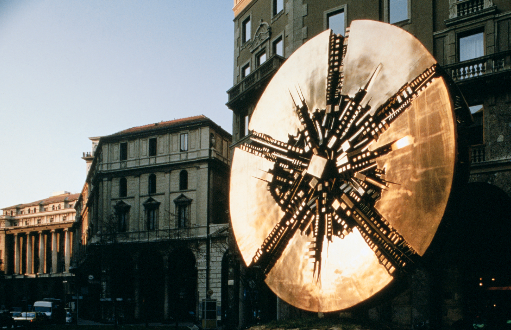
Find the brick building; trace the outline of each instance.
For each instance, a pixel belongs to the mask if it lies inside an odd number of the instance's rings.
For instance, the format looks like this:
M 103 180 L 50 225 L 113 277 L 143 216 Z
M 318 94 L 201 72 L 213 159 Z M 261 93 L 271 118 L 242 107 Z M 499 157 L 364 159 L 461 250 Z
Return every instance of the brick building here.
M 458 198 L 452 200 L 441 231 L 424 260 L 413 274 L 393 283 L 387 291 L 393 291 L 392 299 L 377 300 L 355 307 L 352 311 L 373 319 L 408 328 L 415 323 L 428 321 L 434 328 L 446 328 L 455 323 L 478 317 L 493 319 L 506 317 L 511 303 L 509 288 L 511 284 L 509 261 L 511 254 L 511 248 L 507 238 L 511 233 L 510 203 L 511 189 L 511 176 L 509 164 L 511 157 L 511 93 L 509 87 L 511 76 L 511 2 L 504 0 L 370 0 L 366 1 L 344 0 L 312 1 L 308 0 L 234 0 L 234 56 L 233 87 L 228 90 L 228 106 L 233 112 L 233 146 L 245 142 L 251 115 L 259 98 L 274 74 L 288 57 L 304 43 L 326 29 L 342 35 L 353 20 L 368 19 L 395 24 L 417 37 L 458 85 L 464 95 L 473 115 L 474 123 L 469 129 L 468 141 L 459 141 L 471 145 L 471 160 L 469 183 L 460 189 Z M 249 312 L 240 317 L 240 323 L 251 323 Z M 280 315 L 285 316 L 284 304 L 277 300 Z M 277 314 L 267 311 L 268 319 Z
M 31 304 L 36 300 L 47 298 L 64 298 L 68 288 L 66 282 L 73 277 L 70 268 L 75 256 L 76 242 L 74 238 L 78 228 L 75 216 L 76 212 L 74 207 L 80 195 L 67 192 L 58 192 L 48 198 L 30 203 L 20 204 L 2 209 L 0 217 L 0 284 L 0 304 L 9 307 L 25 307 L 21 304 Z
M 229 147 L 232 136 L 203 115 L 131 128 L 111 135 L 91 139 L 93 145 L 92 152 L 83 154 L 89 168 L 85 185 L 77 204 L 77 211 L 82 224 L 79 274 L 76 285 L 84 295 L 80 313 L 85 317 L 100 319 L 122 319 L 132 321 L 154 320 L 162 321 L 203 319 L 201 303 L 206 297 L 213 307 L 213 323 L 218 318 L 222 299 L 221 276 L 222 261 L 228 245 L 228 222 L 227 203 L 229 172 Z

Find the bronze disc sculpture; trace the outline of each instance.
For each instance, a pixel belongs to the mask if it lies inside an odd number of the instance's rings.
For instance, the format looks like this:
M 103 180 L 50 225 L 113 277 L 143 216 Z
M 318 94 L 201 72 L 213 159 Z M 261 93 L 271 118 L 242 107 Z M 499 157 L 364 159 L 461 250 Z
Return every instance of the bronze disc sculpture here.
M 230 211 L 233 230 L 240 252 L 248 267 L 256 268 L 264 274 L 266 283 L 280 298 L 297 307 L 308 311 L 325 312 L 346 309 L 368 299 L 388 285 L 397 273 L 407 270 L 429 247 L 444 215 L 451 192 L 458 163 L 457 125 L 461 119 L 457 112 L 469 111 L 461 98 L 452 92 L 448 79 L 440 70 L 435 60 L 418 40 L 400 28 L 380 22 L 362 20 L 353 22 L 344 37 L 328 30 L 311 39 L 290 56 L 271 80 L 252 113 L 248 141 L 235 149 L 232 162 L 230 190 Z

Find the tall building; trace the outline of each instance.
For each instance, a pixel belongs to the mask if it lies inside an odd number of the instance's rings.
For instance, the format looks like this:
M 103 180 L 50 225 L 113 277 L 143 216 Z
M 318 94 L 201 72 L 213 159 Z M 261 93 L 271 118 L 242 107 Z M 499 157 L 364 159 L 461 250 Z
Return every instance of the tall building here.
M 394 299 L 376 300 L 352 310 L 373 319 L 407 327 L 419 322 L 428 322 L 437 329 L 477 317 L 496 318 L 502 317 L 510 307 L 510 266 L 511 246 L 506 238 L 511 232 L 510 201 L 511 191 L 511 176 L 509 164 L 511 157 L 511 91 L 509 87 L 511 76 L 511 2 L 504 0 L 370 0 L 366 1 L 346 0 L 313 1 L 309 0 L 234 0 L 234 56 L 233 87 L 228 90 L 228 106 L 233 112 L 233 147 L 247 140 L 250 117 L 259 98 L 272 77 L 286 59 L 304 43 L 326 29 L 332 29 L 334 33 L 343 35 L 353 20 L 366 19 L 381 21 L 399 26 L 419 39 L 456 83 L 464 95 L 471 110 L 474 121 L 467 137 L 460 137 L 459 142 L 471 145 L 471 160 L 469 184 L 460 188 L 458 197 L 450 201 L 450 207 L 439 236 L 419 267 L 414 273 L 395 283 L 387 291 L 395 291 Z
M 44 298 L 64 298 L 68 290 L 68 281 L 74 275 L 69 271 L 75 256 L 73 252 L 77 249 L 75 235 L 79 232 L 75 216 L 76 212 L 74 207 L 80 195 L 67 192 L 58 192 L 48 198 L 30 203 L 16 205 L 11 207 L 3 208 L 0 218 L 0 304 L 9 307 L 24 307 L 22 303 L 29 304 Z
M 215 324 L 220 315 L 222 299 L 222 262 L 228 246 L 228 212 L 229 148 L 232 136 L 205 116 L 196 116 L 131 128 L 111 135 L 91 139 L 93 144 L 92 152 L 83 155 L 89 167 L 87 179 L 77 205 L 77 210 L 82 225 L 79 273 L 76 286 L 83 294 L 80 312 L 84 317 L 133 321 L 191 320 L 198 319 Z

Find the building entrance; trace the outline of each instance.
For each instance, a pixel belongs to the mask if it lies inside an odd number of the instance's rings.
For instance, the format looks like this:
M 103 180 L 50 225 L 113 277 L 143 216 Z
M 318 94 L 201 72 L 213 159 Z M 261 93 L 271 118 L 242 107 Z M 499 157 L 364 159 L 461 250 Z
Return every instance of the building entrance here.
M 196 262 L 194 254 L 188 249 L 183 248 L 175 251 L 169 256 L 169 275 L 170 279 L 169 292 L 171 317 L 180 321 L 191 321 L 195 319 L 197 315 L 197 273 Z

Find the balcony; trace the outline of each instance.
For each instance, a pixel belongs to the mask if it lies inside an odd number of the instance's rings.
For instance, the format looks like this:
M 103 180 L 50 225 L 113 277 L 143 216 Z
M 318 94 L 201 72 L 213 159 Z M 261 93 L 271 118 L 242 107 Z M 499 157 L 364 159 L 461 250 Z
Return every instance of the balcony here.
M 471 19 L 475 16 L 483 16 L 488 14 L 492 14 L 496 12 L 496 6 L 494 5 L 492 0 L 459 0 L 457 1 L 451 0 L 451 6 L 449 15 L 449 19 L 445 21 L 446 25 L 449 26 L 466 20 L 467 19 Z
M 228 95 L 228 99 L 227 106 L 233 110 L 239 107 L 241 102 L 247 98 L 254 99 L 258 98 L 266 86 L 269 80 L 280 67 L 286 58 L 276 55 L 269 59 L 237 84 L 227 91 Z M 256 95 L 253 95 L 255 91 Z
M 485 145 L 483 144 L 479 145 L 477 145 L 471 146 L 471 162 L 472 164 L 481 163 L 486 161 L 485 149 Z
M 207 235 L 207 226 L 191 226 L 193 227 L 181 228 L 171 228 L 146 231 L 115 232 L 109 233 L 99 233 L 94 236 L 91 241 L 92 244 L 132 243 L 151 242 L 182 240 L 187 240 L 206 239 Z M 228 224 L 212 224 L 210 227 L 210 236 L 217 236 L 221 232 L 228 228 Z
M 475 79 L 494 77 L 501 74 L 510 73 L 511 71 L 511 50 L 497 53 L 449 65 L 444 66 L 445 71 L 451 76 L 454 81 L 461 85 L 469 82 Z

